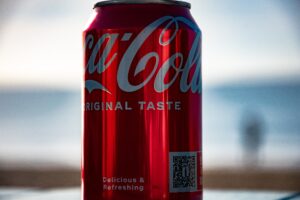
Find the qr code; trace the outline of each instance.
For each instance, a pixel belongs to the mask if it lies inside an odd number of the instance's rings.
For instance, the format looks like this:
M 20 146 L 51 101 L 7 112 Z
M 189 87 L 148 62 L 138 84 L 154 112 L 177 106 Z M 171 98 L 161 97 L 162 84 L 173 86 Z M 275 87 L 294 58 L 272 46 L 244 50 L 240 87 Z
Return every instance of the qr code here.
M 170 152 L 170 177 L 169 186 L 170 192 L 190 192 L 197 191 L 197 152 Z

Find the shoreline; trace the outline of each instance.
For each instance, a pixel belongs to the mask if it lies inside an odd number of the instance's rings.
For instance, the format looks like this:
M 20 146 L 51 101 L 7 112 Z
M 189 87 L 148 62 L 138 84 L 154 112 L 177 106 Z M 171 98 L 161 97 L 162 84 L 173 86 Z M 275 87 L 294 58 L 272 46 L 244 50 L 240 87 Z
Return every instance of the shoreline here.
M 243 168 L 239 169 L 221 168 L 216 168 L 212 169 L 205 169 L 204 174 L 203 181 L 205 189 L 220 189 L 229 190 L 233 189 L 238 190 L 270 190 L 293 191 L 300 191 L 300 170 L 264 169 L 257 169 Z M 81 178 L 80 170 L 64 168 L 56 169 L 39 169 L 39 170 L 27 168 L 21 169 L 14 169 L 0 168 L 0 187 L 28 187 L 40 189 L 48 189 L 61 188 L 76 187 L 80 187 L 80 176 Z

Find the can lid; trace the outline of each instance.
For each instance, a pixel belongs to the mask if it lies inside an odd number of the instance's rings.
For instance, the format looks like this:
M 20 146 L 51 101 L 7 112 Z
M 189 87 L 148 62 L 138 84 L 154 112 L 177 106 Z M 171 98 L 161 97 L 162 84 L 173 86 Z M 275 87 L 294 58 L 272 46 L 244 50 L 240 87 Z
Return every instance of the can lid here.
M 187 2 L 183 1 L 173 0 L 104 0 L 106 1 L 101 1 L 95 4 L 94 7 L 94 8 L 101 7 L 114 4 L 153 4 L 160 4 L 175 5 L 185 7 L 190 9 L 191 8 L 191 4 Z

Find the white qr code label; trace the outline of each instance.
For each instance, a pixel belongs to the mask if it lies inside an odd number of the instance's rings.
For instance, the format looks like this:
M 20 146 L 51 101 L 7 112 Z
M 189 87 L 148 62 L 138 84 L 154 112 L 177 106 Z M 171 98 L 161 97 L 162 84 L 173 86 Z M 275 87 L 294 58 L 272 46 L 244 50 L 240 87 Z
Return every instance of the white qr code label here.
M 177 192 L 192 192 L 197 191 L 197 167 L 198 169 L 197 162 L 197 152 L 170 152 L 169 155 L 169 167 L 170 171 L 169 178 L 169 190 L 174 193 Z

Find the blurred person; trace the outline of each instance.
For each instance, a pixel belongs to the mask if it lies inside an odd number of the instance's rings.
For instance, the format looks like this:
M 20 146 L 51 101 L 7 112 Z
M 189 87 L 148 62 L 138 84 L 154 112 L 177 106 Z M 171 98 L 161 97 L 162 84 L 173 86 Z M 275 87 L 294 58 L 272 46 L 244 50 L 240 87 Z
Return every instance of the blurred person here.
M 258 111 L 250 110 L 249 109 L 245 111 L 244 110 L 241 122 L 240 132 L 241 136 L 241 142 L 243 150 L 244 150 L 243 155 L 244 164 L 248 167 L 258 166 L 258 165 L 260 161 L 260 152 L 262 145 L 263 147 L 264 141 L 265 127 L 263 117 Z

